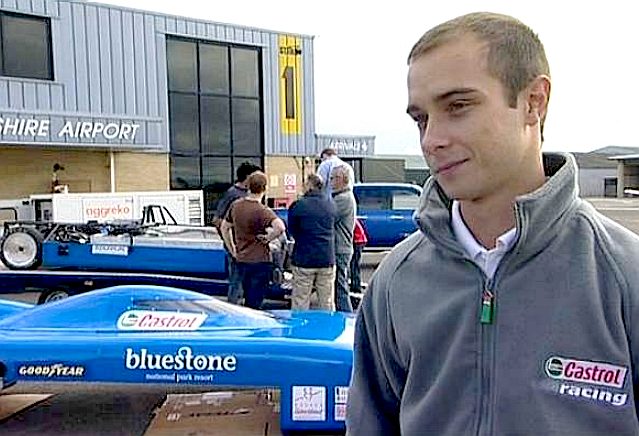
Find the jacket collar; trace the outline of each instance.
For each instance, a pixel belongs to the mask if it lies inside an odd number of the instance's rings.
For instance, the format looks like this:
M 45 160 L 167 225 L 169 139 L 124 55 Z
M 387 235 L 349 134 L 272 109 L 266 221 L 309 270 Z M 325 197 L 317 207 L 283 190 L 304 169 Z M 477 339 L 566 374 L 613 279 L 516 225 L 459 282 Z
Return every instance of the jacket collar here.
M 550 243 L 563 226 L 560 225 L 569 218 L 579 202 L 578 196 L 577 169 L 573 156 L 567 153 L 543 153 L 544 170 L 548 179 L 539 189 L 516 198 L 515 202 L 516 222 L 516 240 L 513 249 L 525 258 L 538 252 Z M 438 183 L 431 177 L 426 182 L 416 217 L 417 222 L 422 232 L 434 243 L 461 256 L 465 256 L 465 252 L 461 244 L 456 240 L 451 224 L 451 214 L 452 200 L 447 197 Z

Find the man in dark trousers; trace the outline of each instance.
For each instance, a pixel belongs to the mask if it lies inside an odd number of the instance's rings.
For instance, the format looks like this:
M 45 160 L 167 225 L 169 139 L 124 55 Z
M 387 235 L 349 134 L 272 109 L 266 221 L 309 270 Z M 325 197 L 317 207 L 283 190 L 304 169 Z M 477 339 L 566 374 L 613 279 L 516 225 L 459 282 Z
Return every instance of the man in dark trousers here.
M 226 215 L 232 203 L 238 199 L 245 197 L 248 191 L 246 180 L 250 174 L 260 170 L 260 167 L 245 161 L 237 168 L 236 175 L 237 182 L 225 192 L 218 202 L 213 219 L 213 224 L 221 235 L 221 227 L 222 221 Z M 228 302 L 235 304 L 239 303 L 243 295 L 238 268 L 235 260 L 229 253 L 228 248 L 225 244 L 229 274 Z
M 255 309 L 260 309 L 272 274 L 272 264 L 269 243 L 279 237 L 285 230 L 285 226 L 282 220 L 276 216 L 272 210 L 265 206 L 261 202 L 266 190 L 267 178 L 263 172 L 258 171 L 251 174 L 247 179 L 249 192 L 246 197 L 236 200 L 230 207 L 221 227 L 222 236 L 231 256 L 237 261 L 245 296 L 245 305 Z
M 356 207 L 356 201 L 352 189 L 351 174 L 349 168 L 345 166 L 336 166 L 331 170 L 330 179 L 332 190 L 332 199 L 337 211 L 334 228 L 335 234 L 336 275 L 335 286 L 335 290 L 336 308 L 338 311 L 353 312 L 349 294 L 348 276 L 351 258 L 353 254 L 353 235 L 355 223 Z
M 321 177 L 315 174 L 311 174 L 307 178 L 304 186 L 306 194 L 291 205 L 288 212 L 288 229 L 295 242 L 292 258 L 293 274 L 292 310 L 309 310 L 311 293 L 314 288 L 317 292 L 319 309 L 334 310 L 335 251 L 334 246 L 334 225 L 336 210 L 334 203 L 323 194 L 323 183 Z

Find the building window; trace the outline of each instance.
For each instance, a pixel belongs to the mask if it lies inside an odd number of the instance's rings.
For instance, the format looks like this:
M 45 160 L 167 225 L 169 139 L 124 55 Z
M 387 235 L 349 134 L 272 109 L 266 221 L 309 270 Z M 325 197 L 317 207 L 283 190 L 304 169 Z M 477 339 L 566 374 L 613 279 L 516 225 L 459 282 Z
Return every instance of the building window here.
M 0 74 L 5 76 L 52 80 L 53 75 L 51 44 L 50 19 L 19 14 L 0 12 Z
M 264 151 L 262 112 L 261 52 L 259 48 L 230 45 L 172 37 L 167 37 L 167 60 L 171 148 L 171 189 L 203 189 L 205 193 L 207 218 L 211 214 L 217 198 L 233 183 L 235 170 L 241 163 L 247 161 L 263 167 Z

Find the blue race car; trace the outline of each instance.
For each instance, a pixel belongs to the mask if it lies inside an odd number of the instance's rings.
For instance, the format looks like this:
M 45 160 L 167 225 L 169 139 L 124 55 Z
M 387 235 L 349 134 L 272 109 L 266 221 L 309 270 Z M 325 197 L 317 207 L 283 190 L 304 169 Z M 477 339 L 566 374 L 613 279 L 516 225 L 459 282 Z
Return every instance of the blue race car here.
M 352 365 L 354 317 L 343 313 L 315 311 L 301 312 L 281 311 L 261 312 L 230 304 L 202 294 L 173 288 L 153 286 L 121 286 L 94 291 L 40 306 L 0 300 L 0 388 L 23 383 L 73 383 L 75 389 L 79 383 L 120 383 L 206 386 L 216 390 L 231 387 L 272 388 L 280 391 L 281 427 L 282 431 L 343 431 L 347 393 Z

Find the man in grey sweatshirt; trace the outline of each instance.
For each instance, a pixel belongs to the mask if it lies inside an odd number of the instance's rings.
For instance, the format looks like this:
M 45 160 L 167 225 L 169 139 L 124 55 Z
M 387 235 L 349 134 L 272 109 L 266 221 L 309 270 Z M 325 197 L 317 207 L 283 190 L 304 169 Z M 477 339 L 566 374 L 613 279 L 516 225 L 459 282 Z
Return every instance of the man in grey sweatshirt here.
M 353 236 L 356 212 L 356 201 L 352 189 L 352 169 L 344 165 L 339 165 L 332 168 L 329 178 L 332 190 L 331 196 L 335 206 L 336 214 L 334 223 L 336 272 L 335 277 L 335 306 L 338 311 L 353 312 L 349 294 L 348 274 L 350 269 L 350 263 L 353 252 Z
M 420 230 L 396 247 L 374 274 L 356 322 L 354 368 L 347 409 L 347 432 L 352 435 L 564 435 L 639 434 L 636 399 L 639 376 L 639 237 L 601 215 L 578 196 L 575 160 L 568 154 L 541 154 L 543 128 L 550 92 L 550 72 L 542 44 L 530 29 L 512 17 L 487 13 L 474 13 L 453 19 L 426 32 L 409 54 L 408 112 L 419 128 L 422 150 L 433 175 L 426 183 L 417 217 Z

